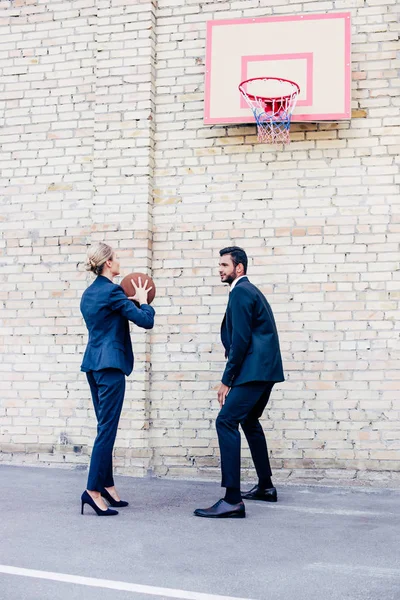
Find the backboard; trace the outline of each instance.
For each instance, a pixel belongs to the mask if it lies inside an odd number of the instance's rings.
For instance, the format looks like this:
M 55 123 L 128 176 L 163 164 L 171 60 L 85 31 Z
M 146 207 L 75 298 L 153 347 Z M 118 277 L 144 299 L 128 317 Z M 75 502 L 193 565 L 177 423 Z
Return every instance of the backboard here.
M 239 82 L 256 77 L 281 77 L 298 83 L 300 90 L 292 122 L 347 120 L 351 118 L 351 69 L 350 48 L 351 24 L 349 12 L 341 12 L 255 18 L 209 21 L 207 27 L 205 102 L 204 124 L 252 123 L 255 119 L 238 90 Z

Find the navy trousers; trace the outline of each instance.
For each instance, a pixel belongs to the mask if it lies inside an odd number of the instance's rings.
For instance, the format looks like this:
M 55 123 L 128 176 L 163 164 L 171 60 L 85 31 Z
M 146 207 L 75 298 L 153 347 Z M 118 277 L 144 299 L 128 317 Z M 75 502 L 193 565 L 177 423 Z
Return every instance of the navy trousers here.
M 125 375 L 121 370 L 108 368 L 97 371 L 90 371 L 86 374 L 90 388 L 96 416 L 98 424 L 97 433 L 92 452 L 87 486 L 88 490 L 101 491 L 105 487 L 110 487 L 114 485 L 112 461 L 112 454 L 125 393 Z
M 239 429 L 240 424 L 247 439 L 258 478 L 262 481 L 272 475 L 265 436 L 259 420 L 268 402 L 274 382 L 253 382 L 232 387 L 227 396 L 224 404 L 216 420 L 216 426 L 219 442 L 221 459 L 222 481 L 221 486 L 240 489 L 240 461 L 241 441 Z

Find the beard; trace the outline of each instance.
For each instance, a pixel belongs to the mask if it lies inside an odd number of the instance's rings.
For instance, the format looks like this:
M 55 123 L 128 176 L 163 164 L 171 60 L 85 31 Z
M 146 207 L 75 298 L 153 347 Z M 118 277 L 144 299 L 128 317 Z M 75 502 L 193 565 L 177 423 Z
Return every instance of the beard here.
M 226 276 L 223 282 L 228 284 L 231 285 L 233 281 L 237 278 L 236 269 L 236 267 L 233 272 L 230 275 Z

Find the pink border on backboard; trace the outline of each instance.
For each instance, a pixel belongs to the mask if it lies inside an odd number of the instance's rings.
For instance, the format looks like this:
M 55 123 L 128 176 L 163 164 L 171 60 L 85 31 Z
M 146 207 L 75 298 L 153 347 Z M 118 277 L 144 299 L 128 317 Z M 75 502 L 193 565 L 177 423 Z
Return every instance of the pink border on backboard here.
M 307 77 L 306 90 L 306 97 L 302 100 L 297 101 L 296 106 L 308 106 L 312 105 L 313 95 L 313 53 L 293 53 L 289 54 L 254 55 L 242 56 L 241 63 L 241 80 L 244 81 L 249 78 L 247 74 L 248 68 L 248 63 L 251 62 L 271 61 L 280 60 L 306 60 Z M 241 108 L 247 108 L 247 104 L 242 95 L 241 98 Z
M 212 39 L 212 28 L 215 26 L 254 23 L 310 20 L 339 19 L 344 19 L 345 31 L 345 72 L 344 101 L 345 109 L 343 113 L 310 114 L 295 114 L 292 120 L 297 122 L 326 120 L 333 121 L 340 119 L 351 119 L 351 101 L 350 97 L 351 89 L 351 12 L 343 12 L 341 13 L 319 14 L 309 14 L 290 16 L 282 16 L 259 18 L 233 19 L 211 21 L 207 21 L 206 62 L 205 93 L 205 105 L 204 124 L 243 123 L 249 123 L 249 117 L 238 117 L 210 118 L 210 95 L 211 73 Z

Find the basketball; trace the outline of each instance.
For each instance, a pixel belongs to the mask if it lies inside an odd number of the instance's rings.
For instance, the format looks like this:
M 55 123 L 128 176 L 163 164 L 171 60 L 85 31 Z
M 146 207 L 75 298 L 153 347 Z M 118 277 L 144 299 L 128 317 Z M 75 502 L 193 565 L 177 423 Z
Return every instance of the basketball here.
M 141 284 L 143 287 L 148 280 L 147 289 L 151 288 L 151 290 L 148 294 L 147 304 L 151 304 L 155 297 L 156 292 L 156 288 L 153 279 L 149 276 L 143 273 L 138 272 L 134 272 L 129 274 L 124 277 L 120 284 L 124 291 L 128 298 L 129 297 L 136 295 L 136 291 L 131 281 L 132 279 L 138 287 L 139 283 L 139 277 L 141 280 Z M 135 299 L 134 303 L 139 306 L 138 302 Z

